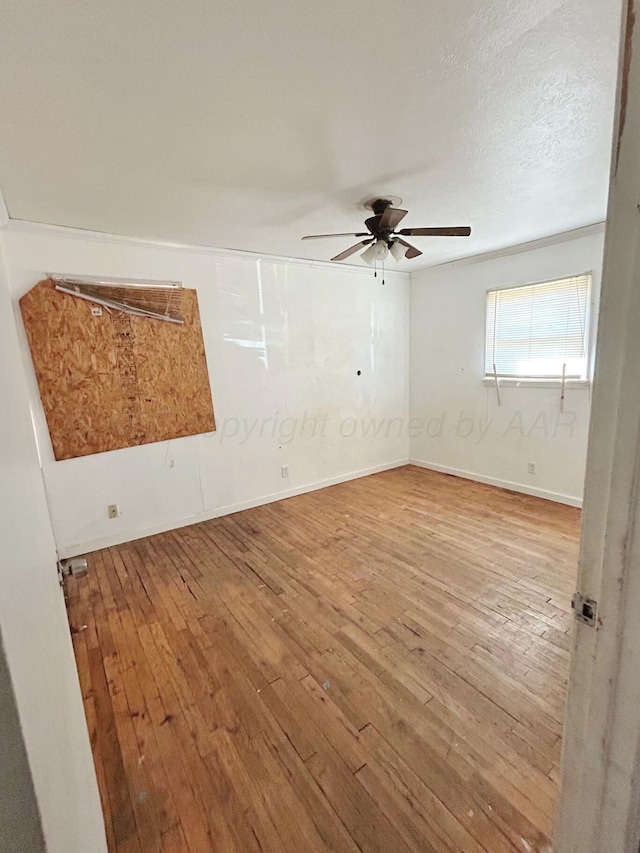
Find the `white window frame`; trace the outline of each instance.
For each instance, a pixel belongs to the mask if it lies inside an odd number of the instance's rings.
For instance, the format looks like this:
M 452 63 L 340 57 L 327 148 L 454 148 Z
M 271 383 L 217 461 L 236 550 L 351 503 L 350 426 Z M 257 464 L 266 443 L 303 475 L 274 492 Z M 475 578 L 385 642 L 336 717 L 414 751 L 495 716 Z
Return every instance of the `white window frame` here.
M 581 276 L 589 276 L 589 287 L 585 318 L 585 344 L 586 376 L 582 378 L 566 378 L 564 382 L 565 387 L 588 389 L 591 385 L 592 368 L 593 360 L 591 350 L 592 329 L 591 324 L 593 308 L 593 270 L 587 270 L 582 272 L 559 275 L 553 278 L 536 280 L 516 285 L 509 284 L 487 288 L 485 295 L 483 364 L 482 383 L 487 386 L 495 386 L 496 380 L 493 375 L 484 373 L 486 366 L 486 348 L 488 313 L 488 298 L 490 293 L 502 290 L 512 290 L 555 282 L 563 279 Z M 501 387 L 560 388 L 563 383 L 561 377 L 532 377 L 502 376 L 498 375 L 498 382 Z

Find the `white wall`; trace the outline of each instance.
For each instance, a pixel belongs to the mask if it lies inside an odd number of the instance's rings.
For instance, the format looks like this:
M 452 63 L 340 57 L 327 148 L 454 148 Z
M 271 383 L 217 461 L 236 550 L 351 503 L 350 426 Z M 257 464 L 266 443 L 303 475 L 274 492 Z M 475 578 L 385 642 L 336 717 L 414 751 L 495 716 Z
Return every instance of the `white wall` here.
M 1 232 L 35 428 L 56 541 L 61 554 L 67 556 L 254 505 L 412 460 L 420 464 L 568 502 L 580 503 L 583 486 L 590 391 L 584 388 L 567 390 L 564 413 L 560 413 L 558 388 L 502 388 L 502 407 L 498 407 L 494 388 L 482 385 L 486 289 L 594 270 L 594 300 L 599 290 L 603 234 L 594 233 L 539 248 L 433 268 L 411 276 L 411 355 L 408 359 L 408 278 L 388 273 L 385 286 L 366 269 L 298 263 L 193 248 L 162 246 L 81 232 L 15 224 Z M 197 289 L 218 427 L 218 432 L 55 463 L 16 300 L 48 272 L 175 279 Z M 106 505 L 117 502 L 121 516 L 110 521 Z M 527 474 L 527 462 L 536 462 L 537 474 Z M 289 465 L 289 478 L 281 478 L 281 465 Z M 408 385 L 410 360 L 410 416 Z
M 55 549 L 33 432 L 23 366 L 0 246 L 0 399 L 0 471 L 1 544 L 0 571 L 0 629 L 37 799 L 44 836 L 49 853 L 104 853 L 106 846 L 101 809 L 63 597 L 58 583 Z
M 371 270 L 264 259 L 198 249 L 175 248 L 42 227 L 22 230 L 13 224 L 2 234 L 37 437 L 55 535 L 61 554 L 67 556 L 285 496 L 316 486 L 400 464 L 408 460 L 408 276 L 388 273 L 384 287 Z M 16 300 L 48 272 L 179 280 L 197 290 L 218 430 L 212 433 L 55 463 Z M 107 504 L 117 503 L 122 515 L 113 521 L 107 518 Z M 289 479 L 281 477 L 281 465 L 289 465 Z
M 573 504 L 582 502 L 590 405 L 590 389 L 578 388 L 566 390 L 564 409 L 561 413 L 559 387 L 501 387 L 502 405 L 498 406 L 495 388 L 483 385 L 486 300 L 486 290 L 551 279 L 593 270 L 593 300 L 598 303 L 604 236 L 598 229 L 593 233 L 533 249 L 518 251 L 501 256 L 448 264 L 422 271 L 411 277 L 410 320 L 410 389 L 411 433 L 410 456 L 417 464 Z M 528 474 L 528 462 L 536 462 L 537 474 Z M 591 313 L 595 326 L 597 303 Z

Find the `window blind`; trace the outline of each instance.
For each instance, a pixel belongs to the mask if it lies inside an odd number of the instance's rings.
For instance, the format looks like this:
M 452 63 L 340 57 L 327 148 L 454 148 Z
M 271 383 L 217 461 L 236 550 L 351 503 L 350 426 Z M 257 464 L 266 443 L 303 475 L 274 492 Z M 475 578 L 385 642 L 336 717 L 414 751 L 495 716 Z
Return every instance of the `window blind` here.
M 566 378 L 587 379 L 587 334 L 588 308 L 590 301 L 591 275 L 587 274 L 531 285 L 489 291 L 487 295 L 487 312 L 485 358 L 485 375 L 492 376 L 495 368 L 498 376 L 528 378 L 556 378 L 562 376 L 564 364 Z
M 118 312 L 158 319 L 180 324 L 184 323 L 182 304 L 183 289 L 181 284 L 176 282 L 129 281 L 117 279 L 107 281 L 51 275 L 57 290 L 105 307 L 109 311 L 114 310 Z

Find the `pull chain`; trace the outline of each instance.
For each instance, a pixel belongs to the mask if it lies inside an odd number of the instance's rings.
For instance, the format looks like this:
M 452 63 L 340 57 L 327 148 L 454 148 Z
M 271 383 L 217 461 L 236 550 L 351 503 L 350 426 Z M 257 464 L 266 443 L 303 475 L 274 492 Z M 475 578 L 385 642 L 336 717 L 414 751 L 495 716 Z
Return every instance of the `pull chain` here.
M 382 272 L 382 285 L 386 284 L 385 283 L 384 274 L 385 276 L 385 270 L 384 261 L 381 262 Z M 374 278 L 377 278 L 377 261 L 374 261 Z

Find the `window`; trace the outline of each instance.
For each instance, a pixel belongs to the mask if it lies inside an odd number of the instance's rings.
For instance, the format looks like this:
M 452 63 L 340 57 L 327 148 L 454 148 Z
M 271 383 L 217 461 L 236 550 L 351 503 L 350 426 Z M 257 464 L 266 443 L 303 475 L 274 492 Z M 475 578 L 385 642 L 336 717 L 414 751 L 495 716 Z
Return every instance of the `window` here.
M 525 379 L 561 379 L 564 371 L 565 378 L 587 380 L 587 327 L 590 301 L 591 273 L 558 280 L 506 289 L 489 290 L 487 294 L 487 312 L 485 358 L 485 376 L 492 377 L 495 371 L 499 377 L 509 377 Z

